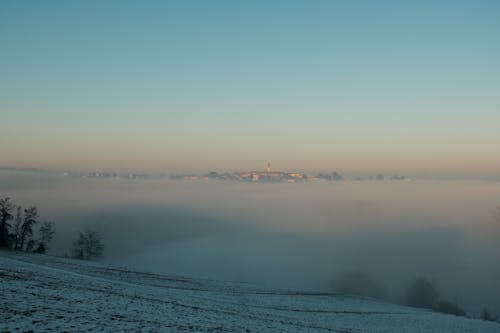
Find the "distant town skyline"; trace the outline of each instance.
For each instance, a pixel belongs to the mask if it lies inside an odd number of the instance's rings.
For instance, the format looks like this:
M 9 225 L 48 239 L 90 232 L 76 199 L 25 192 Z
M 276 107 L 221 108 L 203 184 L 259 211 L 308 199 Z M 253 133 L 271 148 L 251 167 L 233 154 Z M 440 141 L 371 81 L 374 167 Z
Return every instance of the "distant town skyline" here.
M 154 1 L 140 2 L 118 1 L 1 1 L 0 6 L 0 74 L 0 166 L 90 170 L 183 171 L 194 172 L 258 169 L 270 160 L 277 169 L 308 171 L 335 171 L 358 173 L 409 174 L 500 177 L 500 2 L 496 1 L 255 1 Z

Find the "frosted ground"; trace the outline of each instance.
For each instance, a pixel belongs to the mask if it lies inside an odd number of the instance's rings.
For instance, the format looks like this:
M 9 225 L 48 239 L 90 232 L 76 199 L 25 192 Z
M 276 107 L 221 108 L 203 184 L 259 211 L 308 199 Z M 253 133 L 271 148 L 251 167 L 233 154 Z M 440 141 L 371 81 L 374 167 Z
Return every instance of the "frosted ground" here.
M 129 269 L 50 256 L 0 252 L 0 332 L 36 331 L 77 332 L 101 331 L 204 332 L 422 332 L 500 332 L 500 324 L 395 305 L 370 299 L 340 294 L 312 293 L 278 290 L 265 290 L 248 284 L 201 279 L 196 279 L 135 271 Z

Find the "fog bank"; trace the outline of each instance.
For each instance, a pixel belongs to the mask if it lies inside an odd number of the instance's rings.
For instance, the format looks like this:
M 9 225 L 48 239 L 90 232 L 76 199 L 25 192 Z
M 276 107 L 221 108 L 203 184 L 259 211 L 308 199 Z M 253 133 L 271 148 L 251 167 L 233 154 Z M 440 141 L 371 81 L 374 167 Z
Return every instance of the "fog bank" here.
M 372 181 L 351 181 L 295 184 L 261 184 L 203 181 L 193 182 L 161 180 L 71 179 L 53 175 L 0 171 L 0 196 L 10 196 L 15 204 L 38 206 L 42 220 L 56 221 L 56 235 L 50 251 L 56 255 L 68 252 L 77 230 L 90 226 L 101 232 L 106 247 L 103 261 L 148 270 L 199 277 L 245 281 L 268 287 L 331 291 L 332 278 L 337 272 L 360 271 L 372 275 L 386 287 L 390 299 L 399 301 L 404 290 L 415 276 L 422 275 L 437 279 L 439 289 L 444 298 L 461 301 L 464 308 L 477 314 L 484 305 L 500 313 L 500 302 L 496 299 L 500 292 L 500 222 L 492 212 L 500 203 L 500 183 L 491 181 L 416 181 L 410 182 Z

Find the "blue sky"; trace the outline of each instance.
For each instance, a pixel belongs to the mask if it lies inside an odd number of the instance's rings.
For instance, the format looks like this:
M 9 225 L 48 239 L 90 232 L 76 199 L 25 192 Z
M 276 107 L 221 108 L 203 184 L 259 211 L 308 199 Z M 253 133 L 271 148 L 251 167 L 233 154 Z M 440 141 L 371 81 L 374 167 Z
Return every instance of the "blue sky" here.
M 262 167 L 269 160 L 282 169 L 394 172 L 467 173 L 500 174 L 500 1 L 90 1 L 1 1 L 0 6 L 0 113 L 0 147 L 3 165 L 74 168 L 148 170 L 227 170 Z

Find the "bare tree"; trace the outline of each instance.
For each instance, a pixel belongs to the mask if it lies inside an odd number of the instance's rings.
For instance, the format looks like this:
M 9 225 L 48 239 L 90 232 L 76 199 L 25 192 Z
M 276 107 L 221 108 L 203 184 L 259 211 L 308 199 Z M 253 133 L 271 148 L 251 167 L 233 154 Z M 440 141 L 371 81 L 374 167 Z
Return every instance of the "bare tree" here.
M 26 243 L 28 245 L 32 239 L 33 233 L 33 227 L 37 222 L 38 214 L 36 206 L 32 206 L 24 210 L 24 219 L 22 224 L 21 229 L 19 244 L 19 249 L 23 249 Z M 34 243 L 31 242 L 31 246 L 33 247 Z M 26 249 L 29 250 L 27 246 Z
M 27 243 L 26 246 L 25 251 L 28 252 L 32 252 L 34 248 L 35 244 L 35 240 L 31 238 L 30 238 Z
M 79 232 L 79 236 L 73 243 L 73 257 L 80 259 L 88 260 L 98 258 L 102 256 L 104 248 L 104 246 L 102 242 L 102 238 L 98 232 L 87 228 L 84 232 Z
M 21 236 L 22 222 L 23 222 L 22 217 L 22 207 L 17 205 L 16 210 L 16 216 L 14 220 L 13 230 L 12 239 L 12 248 L 17 250 L 21 249 L 19 248 Z
M 81 259 L 85 259 L 85 237 L 83 233 L 79 232 L 78 238 L 73 242 L 72 255 L 74 258 Z
M 51 241 L 55 232 L 54 233 L 53 227 L 54 223 L 49 221 L 45 221 L 41 226 L 39 230 L 39 241 L 38 246 L 35 252 L 40 253 L 45 253 L 48 248 L 48 245 Z
M 0 199 L 0 247 L 9 248 L 9 230 L 10 226 L 9 222 L 13 217 L 12 212 L 15 206 L 11 202 L 9 197 L 5 197 L 7 198 Z

